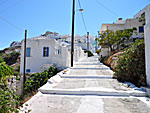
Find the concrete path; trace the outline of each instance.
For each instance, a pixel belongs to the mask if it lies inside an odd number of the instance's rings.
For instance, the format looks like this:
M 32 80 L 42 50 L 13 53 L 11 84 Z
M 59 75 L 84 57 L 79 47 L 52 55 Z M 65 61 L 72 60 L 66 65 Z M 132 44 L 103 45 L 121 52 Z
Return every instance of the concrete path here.
M 119 83 L 116 79 L 112 79 L 113 73 L 109 68 L 98 61 L 98 57 L 94 55 L 94 57 L 87 58 L 78 62 L 71 68 L 59 73 L 55 76 L 50 79 L 47 83 L 39 89 L 39 93 L 37 94 L 26 103 L 30 106 L 27 108 L 32 110 L 31 113 L 150 113 L 150 103 L 149 98 L 146 98 L 146 93 L 140 89 L 138 88 L 130 88 L 129 89 L 128 84 Z

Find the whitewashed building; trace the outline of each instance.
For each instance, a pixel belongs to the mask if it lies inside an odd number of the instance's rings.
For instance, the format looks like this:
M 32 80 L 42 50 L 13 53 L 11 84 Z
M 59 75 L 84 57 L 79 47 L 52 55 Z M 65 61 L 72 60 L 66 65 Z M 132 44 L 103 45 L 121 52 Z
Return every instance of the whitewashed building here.
M 76 35 L 75 37 L 74 44 L 75 46 L 79 46 L 80 47 L 84 50 L 87 50 L 87 35 L 79 36 L 81 35 Z M 65 35 L 61 37 L 63 38 L 56 41 L 63 43 L 62 42 L 66 43 L 65 42 L 69 44 L 71 44 L 71 36 L 69 35 Z M 94 37 L 90 35 L 89 36 L 89 49 L 92 53 L 93 51 L 93 45 L 92 44 L 95 38 L 96 37 Z
M 48 68 L 50 67 L 48 66 L 54 66 L 58 68 L 59 69 L 63 69 L 70 66 L 70 48 L 65 46 L 63 46 L 60 44 L 54 39 L 52 39 L 44 37 L 35 37 L 37 38 L 33 38 L 27 39 L 26 57 L 26 71 L 27 73 L 31 73 L 40 72 Z M 74 60 L 77 61 L 81 58 L 85 57 L 84 51 L 79 47 L 75 47 Z M 20 70 L 20 74 L 23 74 L 24 58 L 24 39 L 21 43 L 21 57 Z
M 146 69 L 147 83 L 149 87 L 150 85 L 150 5 L 147 5 L 144 9 L 137 13 L 134 17 L 136 18 L 141 17 L 141 15 L 145 14 L 146 24 L 145 22 L 144 32 L 145 46 L 145 50 L 146 64 Z
M 135 33 L 133 33 L 132 38 L 143 38 L 144 29 L 143 24 L 141 21 L 140 23 L 138 19 L 134 17 L 135 18 L 130 19 L 122 20 L 122 18 L 120 18 L 115 22 L 117 23 L 107 24 L 102 24 L 100 32 L 101 33 L 107 30 L 113 30 L 115 32 L 118 30 L 131 29 L 136 28 L 137 29 L 136 33 L 137 31 L 136 35 Z
M 137 29 L 134 33 L 133 31 L 133 35 L 130 37 L 133 39 L 140 39 L 144 37 L 144 31 L 143 22 L 139 22 L 138 18 L 134 17 L 134 18 L 123 20 L 121 19 L 123 18 L 119 18 L 115 23 L 109 24 L 102 24 L 101 28 L 100 33 L 102 33 L 107 30 L 113 30 L 115 32 L 118 30 L 131 29 L 135 28 Z M 103 47 L 102 49 L 101 47 L 101 51 L 100 56 L 102 57 L 109 56 L 110 54 L 110 48 L 106 47 Z

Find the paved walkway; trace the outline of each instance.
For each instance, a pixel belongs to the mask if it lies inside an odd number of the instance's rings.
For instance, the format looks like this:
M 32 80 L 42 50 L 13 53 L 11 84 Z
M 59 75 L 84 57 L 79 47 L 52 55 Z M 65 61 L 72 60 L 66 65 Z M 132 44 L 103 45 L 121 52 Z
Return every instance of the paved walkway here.
M 116 79 L 112 79 L 113 72 L 106 66 L 100 63 L 99 64 L 98 58 L 99 57 L 96 56 L 88 58 L 76 63 L 72 68 L 68 69 L 65 71 L 60 73 L 49 80 L 48 83 L 39 89 L 39 93 L 29 100 L 27 103 L 29 105 L 28 108 L 32 110 L 31 113 L 150 113 L 150 103 L 149 99 L 145 97 L 146 93 L 137 88 L 130 88 L 129 89 L 128 84 L 119 83 Z

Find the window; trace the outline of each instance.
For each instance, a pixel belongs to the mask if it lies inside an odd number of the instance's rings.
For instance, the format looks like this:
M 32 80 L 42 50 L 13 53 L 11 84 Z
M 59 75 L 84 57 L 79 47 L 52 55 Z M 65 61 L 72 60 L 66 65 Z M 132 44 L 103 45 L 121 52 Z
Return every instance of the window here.
M 31 55 L 31 48 L 26 48 L 26 57 L 30 57 Z
M 49 55 L 49 47 L 44 47 L 43 50 L 43 57 L 48 57 Z
M 32 71 L 30 69 L 26 69 L 26 73 L 30 73 Z
M 55 49 L 55 55 L 60 55 L 61 54 L 61 50 L 59 49 Z
M 144 27 L 143 26 L 139 26 L 139 33 L 143 33 L 144 31 Z

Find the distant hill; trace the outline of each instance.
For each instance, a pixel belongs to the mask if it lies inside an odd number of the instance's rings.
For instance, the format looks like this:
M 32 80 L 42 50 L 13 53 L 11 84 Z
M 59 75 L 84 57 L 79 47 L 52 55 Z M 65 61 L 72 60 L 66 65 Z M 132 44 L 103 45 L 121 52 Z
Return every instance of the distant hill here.
M 0 50 L 0 56 L 6 63 L 8 65 L 12 67 L 17 71 L 19 71 L 20 65 L 20 55 L 21 47 L 21 43 L 16 41 L 14 41 L 9 45 L 11 46 L 2 50 Z

